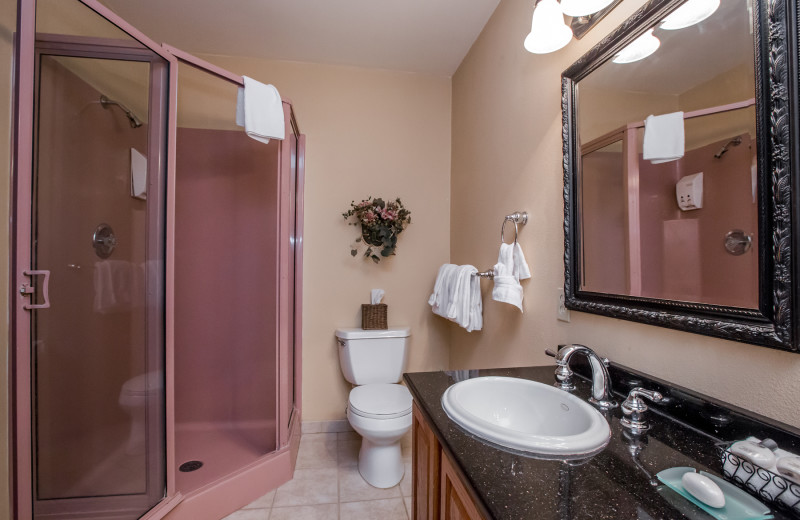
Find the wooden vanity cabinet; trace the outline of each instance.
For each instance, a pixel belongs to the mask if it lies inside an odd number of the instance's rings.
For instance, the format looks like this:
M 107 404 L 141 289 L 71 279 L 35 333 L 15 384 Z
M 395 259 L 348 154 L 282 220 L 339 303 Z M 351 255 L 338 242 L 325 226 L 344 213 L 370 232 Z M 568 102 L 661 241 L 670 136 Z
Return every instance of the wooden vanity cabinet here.
M 473 502 L 452 463 L 443 451 L 439 442 L 422 413 L 415 403 L 413 409 L 412 439 L 413 443 L 413 520 L 484 520 Z

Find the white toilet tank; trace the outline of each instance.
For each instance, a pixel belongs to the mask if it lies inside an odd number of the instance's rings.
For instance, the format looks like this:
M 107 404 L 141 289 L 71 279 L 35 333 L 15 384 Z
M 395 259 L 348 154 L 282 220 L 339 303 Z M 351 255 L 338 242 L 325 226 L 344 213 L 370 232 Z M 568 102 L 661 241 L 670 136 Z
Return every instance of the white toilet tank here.
M 405 327 L 381 330 L 347 329 L 337 329 L 336 334 L 339 350 L 340 367 L 346 380 L 356 385 L 380 383 L 396 383 L 400 381 L 407 361 L 407 339 L 410 334 L 410 329 Z

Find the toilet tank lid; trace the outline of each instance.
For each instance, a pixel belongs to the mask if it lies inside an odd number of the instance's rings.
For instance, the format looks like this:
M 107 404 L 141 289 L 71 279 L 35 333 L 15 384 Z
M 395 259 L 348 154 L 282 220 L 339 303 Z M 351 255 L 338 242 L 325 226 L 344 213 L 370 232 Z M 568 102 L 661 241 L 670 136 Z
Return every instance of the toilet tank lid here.
M 338 329 L 335 331 L 336 337 L 343 339 L 363 339 L 386 338 L 399 338 L 408 337 L 410 334 L 410 327 L 393 327 L 395 328 L 372 330 L 367 330 L 359 328 L 348 328 Z

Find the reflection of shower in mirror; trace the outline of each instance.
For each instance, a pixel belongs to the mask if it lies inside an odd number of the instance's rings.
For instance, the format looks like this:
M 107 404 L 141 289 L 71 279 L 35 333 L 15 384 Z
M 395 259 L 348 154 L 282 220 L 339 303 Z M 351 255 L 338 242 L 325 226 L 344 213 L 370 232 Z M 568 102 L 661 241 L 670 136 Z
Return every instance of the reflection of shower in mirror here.
M 742 142 L 741 136 L 737 136 L 732 139 L 721 148 L 719 152 L 713 156 L 718 159 L 722 157 L 728 150 L 729 146 L 739 146 Z

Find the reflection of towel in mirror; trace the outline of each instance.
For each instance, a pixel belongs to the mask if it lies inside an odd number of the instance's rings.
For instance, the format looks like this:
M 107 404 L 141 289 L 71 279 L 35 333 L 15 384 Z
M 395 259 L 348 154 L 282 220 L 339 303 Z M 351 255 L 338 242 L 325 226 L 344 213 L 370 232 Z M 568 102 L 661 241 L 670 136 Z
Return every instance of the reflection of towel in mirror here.
M 530 278 L 530 271 L 519 243 L 511 244 L 501 244 L 497 263 L 494 267 L 494 287 L 492 293 L 492 297 L 495 301 L 507 303 L 514 305 L 522 312 L 523 290 L 519 280 Z
M 133 306 L 135 296 L 138 291 L 136 289 L 140 278 L 137 267 L 130 262 L 118 260 L 103 260 L 95 263 L 93 280 L 94 290 L 94 312 L 104 314 L 129 311 Z
M 482 305 L 479 278 L 473 274 L 478 272 L 475 267 L 470 265 L 461 266 L 450 264 L 444 264 L 440 268 L 435 284 L 433 292 L 428 302 L 434 313 L 456 323 L 469 332 L 482 329 Z
M 683 157 L 685 149 L 684 112 L 675 112 L 658 116 L 650 115 L 645 120 L 645 128 L 643 142 L 643 160 L 650 160 L 653 165 L 673 161 Z

